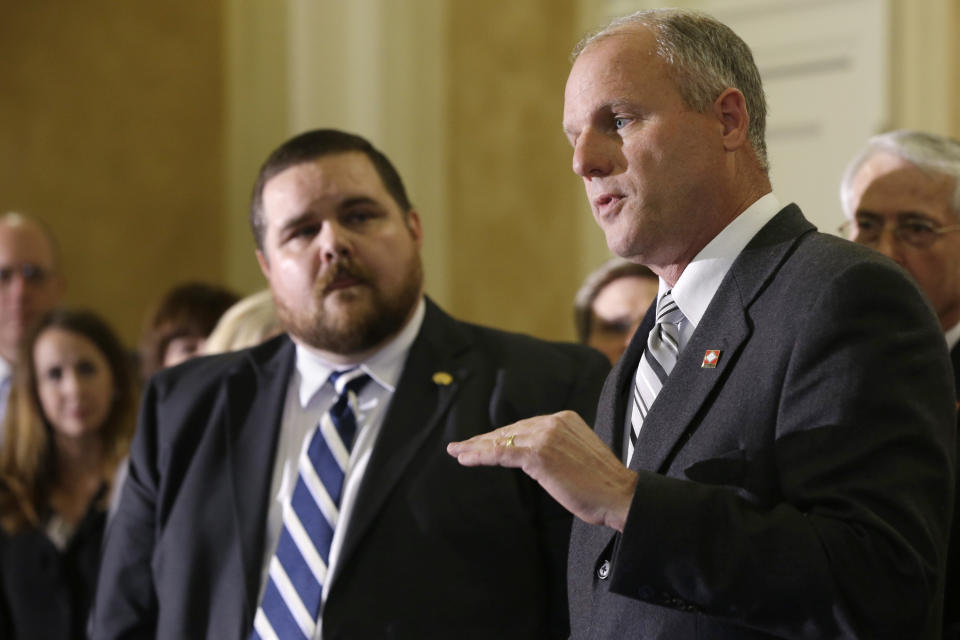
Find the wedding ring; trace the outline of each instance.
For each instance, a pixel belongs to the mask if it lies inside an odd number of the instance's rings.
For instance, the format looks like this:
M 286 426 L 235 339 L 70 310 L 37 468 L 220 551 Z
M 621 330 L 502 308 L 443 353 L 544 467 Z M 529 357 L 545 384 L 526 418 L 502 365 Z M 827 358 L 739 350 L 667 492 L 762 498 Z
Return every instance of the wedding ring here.
M 512 435 L 511 435 L 506 438 L 506 442 L 504 446 L 509 447 L 513 447 L 514 445 L 515 434 L 514 434 Z

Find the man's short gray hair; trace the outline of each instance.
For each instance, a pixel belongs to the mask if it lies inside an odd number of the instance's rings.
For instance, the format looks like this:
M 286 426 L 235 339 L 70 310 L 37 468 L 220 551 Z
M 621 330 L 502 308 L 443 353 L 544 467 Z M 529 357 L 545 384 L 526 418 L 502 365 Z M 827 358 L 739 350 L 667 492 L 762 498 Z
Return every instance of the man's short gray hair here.
M 615 19 L 599 31 L 587 36 L 575 47 L 573 54 L 574 60 L 591 44 L 632 26 L 646 27 L 653 33 L 657 43 L 657 53 L 673 70 L 673 79 L 679 93 L 689 107 L 701 113 L 706 111 L 726 88 L 736 88 L 744 95 L 749 118 L 748 135 L 752 147 L 763 169 L 769 171 L 765 134 L 767 106 L 760 75 L 748 45 L 726 25 L 703 13 L 679 9 L 654 9 L 641 11 Z
M 862 165 L 875 154 L 885 152 L 896 156 L 910 163 L 923 171 L 952 177 L 956 183 L 950 205 L 953 212 L 960 218 L 960 141 L 944 136 L 908 129 L 900 129 L 873 136 L 868 141 L 866 146 L 848 165 L 843 175 L 840 190 L 841 202 L 846 216 L 851 220 L 855 213 L 852 190 L 854 180 Z

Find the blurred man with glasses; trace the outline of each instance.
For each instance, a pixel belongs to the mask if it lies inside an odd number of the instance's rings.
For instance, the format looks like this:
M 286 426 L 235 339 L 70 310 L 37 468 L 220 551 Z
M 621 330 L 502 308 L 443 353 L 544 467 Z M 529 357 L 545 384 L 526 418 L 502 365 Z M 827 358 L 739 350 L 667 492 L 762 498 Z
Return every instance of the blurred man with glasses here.
M 847 222 L 840 228 L 851 240 L 874 248 L 897 262 L 911 273 L 934 307 L 952 348 L 960 341 L 960 219 L 960 141 L 905 129 L 874 136 L 848 167 L 841 186 L 841 198 Z M 955 352 L 954 363 L 959 363 Z
M 5 415 L 8 394 L 12 380 L 12 368 L 16 363 L 20 346 L 31 324 L 59 302 L 63 289 L 63 280 L 57 271 L 56 250 L 52 235 L 39 221 L 18 213 L 0 214 L 0 420 Z
M 852 240 L 871 247 L 894 260 L 911 273 L 932 304 L 945 333 L 955 373 L 957 393 L 960 397 L 960 179 L 960 141 L 919 131 L 899 130 L 875 136 L 869 140 L 866 147 L 848 166 L 841 185 L 841 201 L 847 220 L 839 230 Z M 951 537 L 945 603 L 945 638 L 960 639 L 960 532 L 956 506 Z

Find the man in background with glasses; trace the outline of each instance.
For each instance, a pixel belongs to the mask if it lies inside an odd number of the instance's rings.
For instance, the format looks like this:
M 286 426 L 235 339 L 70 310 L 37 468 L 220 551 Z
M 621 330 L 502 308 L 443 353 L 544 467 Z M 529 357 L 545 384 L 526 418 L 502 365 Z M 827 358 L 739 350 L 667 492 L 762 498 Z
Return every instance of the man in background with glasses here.
M 960 205 L 960 142 L 931 134 L 906 130 L 899 130 L 875 136 L 847 168 L 841 187 L 841 198 L 847 222 L 840 228 L 851 240 L 874 248 L 897 262 L 911 273 L 934 307 L 952 348 L 960 341 Z M 958 355 L 954 352 L 954 365 L 958 365 Z
M 0 214 L 0 421 L 5 414 L 8 394 L 12 381 L 12 368 L 16 363 L 19 348 L 31 324 L 59 302 L 63 289 L 63 281 L 56 269 L 56 249 L 52 236 L 38 221 L 18 213 Z
M 960 141 L 919 131 L 899 130 L 875 136 L 869 140 L 866 147 L 848 166 L 841 183 L 841 198 L 846 220 L 839 230 L 852 240 L 871 247 L 894 260 L 910 272 L 931 302 L 945 333 L 955 374 L 957 391 L 960 395 L 960 179 Z M 956 507 L 948 562 L 944 638 L 960 638 L 960 540 Z

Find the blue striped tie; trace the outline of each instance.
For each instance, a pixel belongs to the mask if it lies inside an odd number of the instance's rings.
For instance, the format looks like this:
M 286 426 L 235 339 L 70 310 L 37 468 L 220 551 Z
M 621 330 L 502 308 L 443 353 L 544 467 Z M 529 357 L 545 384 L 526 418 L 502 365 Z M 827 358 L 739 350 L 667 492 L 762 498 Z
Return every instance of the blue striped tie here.
M 658 302 L 656 313 L 656 324 L 649 334 L 647 345 L 642 355 L 634 381 L 633 398 L 633 406 L 631 416 L 631 429 L 626 461 L 629 466 L 642 424 L 655 399 L 677 361 L 679 354 L 679 325 L 684 317 L 672 296 L 672 290 L 667 290 Z
M 260 606 L 256 614 L 251 638 L 264 640 L 304 638 L 310 640 L 315 635 L 320 607 L 322 591 L 328 567 L 330 546 L 337 523 L 344 478 L 357 429 L 356 416 L 357 394 L 370 377 L 358 368 L 331 373 L 330 379 L 339 397 L 312 432 L 306 451 L 300 455 L 298 477 L 289 504 L 283 507 L 283 526 L 275 553 L 270 563 L 267 583 Z

